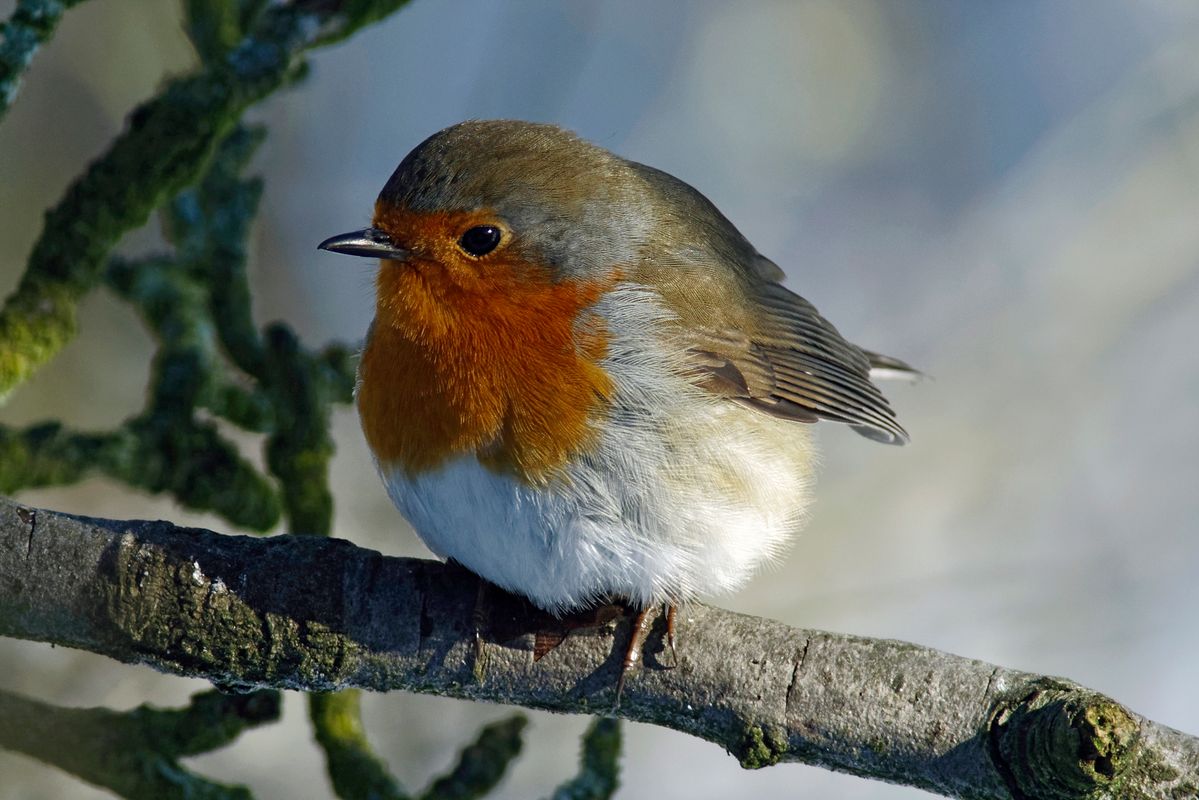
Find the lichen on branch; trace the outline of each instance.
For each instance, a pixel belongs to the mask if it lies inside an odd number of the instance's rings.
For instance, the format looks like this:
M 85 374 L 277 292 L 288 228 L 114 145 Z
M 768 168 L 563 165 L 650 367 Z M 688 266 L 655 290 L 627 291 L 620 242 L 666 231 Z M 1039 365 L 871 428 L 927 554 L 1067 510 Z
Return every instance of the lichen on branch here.
M 22 78 L 38 49 L 51 38 L 65 11 L 83 0 L 19 0 L 12 15 L 0 25 L 0 122 L 20 91 Z
M 103 708 L 62 708 L 0 689 L 0 746 L 51 763 L 91 784 L 105 788 L 123 797 L 159 800 L 249 800 L 251 794 L 245 787 L 224 785 L 194 774 L 182 766 L 179 759 L 219 748 L 235 740 L 246 729 L 279 720 L 281 697 L 279 691 L 267 690 L 229 696 L 213 690 L 194 695 L 189 705 L 180 709 L 160 709 L 144 705 L 123 713 Z
M 342 38 L 404 5 L 406 0 L 346 0 L 342 2 L 295 2 L 278 5 L 243 3 L 241 20 L 247 27 L 236 45 L 216 56 L 216 45 L 206 45 L 201 54 L 211 57 L 196 73 L 171 80 L 160 94 L 131 113 L 126 130 L 70 187 L 61 201 L 50 210 L 19 285 L 0 311 L 0 399 L 4 398 L 76 334 L 76 303 L 100 281 L 110 251 L 125 233 L 145 223 L 155 208 L 199 178 L 220 141 L 232 131 L 247 108 L 295 79 L 305 50 Z M 16 69 L 24 69 L 20 54 L 25 48 L 11 61 Z
M 459 568 L 428 561 L 389 558 L 335 539 L 316 537 L 235 538 L 161 523 L 84 519 L 4 502 L 0 504 L 0 586 L 16 587 L 0 594 L 0 634 L 53 642 L 228 685 L 328 691 L 352 687 L 383 691 L 399 689 L 581 714 L 610 713 L 628 619 L 590 629 L 575 629 L 540 659 L 533 657 L 538 636 L 562 623 L 495 589 L 482 631 L 487 670 L 481 678 L 475 674 L 477 580 Z M 662 619 L 648 645 L 646 664 L 627 683 L 618 716 L 672 728 L 720 744 L 747 767 L 796 761 L 908 785 L 952 797 L 1055 800 L 1080 797 L 1134 799 L 1195 796 L 1199 789 L 1199 740 L 1136 715 L 1115 701 L 1065 680 L 1017 671 L 907 643 L 804 630 L 692 603 L 679 616 L 680 662 L 670 670 L 660 663 Z M 590 764 L 610 758 L 598 744 Z

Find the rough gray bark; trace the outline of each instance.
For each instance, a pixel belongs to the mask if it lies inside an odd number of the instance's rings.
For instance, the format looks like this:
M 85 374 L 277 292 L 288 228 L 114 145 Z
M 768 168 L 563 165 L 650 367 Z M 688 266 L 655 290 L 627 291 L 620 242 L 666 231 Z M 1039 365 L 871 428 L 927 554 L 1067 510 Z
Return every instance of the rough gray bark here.
M 459 569 L 429 561 L 385 557 L 337 539 L 228 536 L 164 523 L 81 518 L 0 500 L 0 635 L 66 645 L 228 686 L 326 690 L 353 686 L 380 691 L 399 689 L 505 703 L 570 713 L 610 712 L 627 621 L 574 629 L 556 645 L 564 626 L 513 597 L 492 590 L 481 658 L 475 654 L 477 580 Z M 678 664 L 673 669 L 660 641 L 661 621 L 648 649 L 645 668 L 629 678 L 618 716 L 677 729 L 722 745 L 749 768 L 796 760 L 961 798 L 1193 798 L 1199 795 L 1199 740 L 1135 715 L 1114 701 L 1068 681 L 1024 673 L 906 643 L 798 629 L 694 603 L 680 613 Z

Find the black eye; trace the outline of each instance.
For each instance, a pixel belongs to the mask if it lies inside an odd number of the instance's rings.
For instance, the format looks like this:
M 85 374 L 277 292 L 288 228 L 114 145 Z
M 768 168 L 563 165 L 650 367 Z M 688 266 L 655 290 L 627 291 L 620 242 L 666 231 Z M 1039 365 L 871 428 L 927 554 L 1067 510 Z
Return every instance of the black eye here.
M 459 241 L 459 246 L 467 253 L 476 257 L 484 256 L 494 250 L 502 240 L 502 233 L 499 227 L 484 225 L 470 228 L 462 236 Z

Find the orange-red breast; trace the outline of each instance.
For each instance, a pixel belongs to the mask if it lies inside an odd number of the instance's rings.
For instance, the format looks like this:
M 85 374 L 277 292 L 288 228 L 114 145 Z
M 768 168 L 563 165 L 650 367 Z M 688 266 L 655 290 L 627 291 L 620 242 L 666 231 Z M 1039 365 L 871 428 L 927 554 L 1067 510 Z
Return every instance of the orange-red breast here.
M 691 186 L 659 170 L 626 160 L 553 126 L 514 121 L 470 121 L 432 135 L 405 158 L 379 194 L 371 227 L 324 241 L 324 250 L 379 258 L 376 311 L 360 364 L 357 403 L 365 435 L 391 497 L 431 550 L 556 614 L 617 596 L 640 608 L 734 590 L 783 549 L 801 526 L 809 497 L 813 455 L 807 424 L 823 419 L 844 422 L 871 439 L 900 444 L 908 438 L 870 377 L 872 369 L 911 372 L 905 364 L 850 345 L 807 301 L 782 286 L 783 271 L 759 253 L 711 203 Z

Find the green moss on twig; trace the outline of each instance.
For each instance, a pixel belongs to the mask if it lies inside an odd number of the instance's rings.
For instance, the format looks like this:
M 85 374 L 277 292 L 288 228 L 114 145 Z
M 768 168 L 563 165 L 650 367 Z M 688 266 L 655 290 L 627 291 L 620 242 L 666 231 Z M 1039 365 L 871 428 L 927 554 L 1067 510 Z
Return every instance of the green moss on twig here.
M 750 726 L 745 731 L 740 751 L 734 753 L 744 769 L 758 769 L 777 764 L 789 748 L 785 733 L 777 727 L 764 728 L 757 726 Z
M 186 17 L 185 29 L 193 46 L 203 61 L 210 62 L 218 60 L 235 47 L 264 6 L 261 0 L 250 2 L 243 0 L 183 0 Z
M 1037 794 L 1045 799 L 1095 797 L 1134 797 L 1119 785 L 1127 775 L 1126 768 L 1135 751 L 1133 746 L 1140 734 L 1138 722 L 1126 709 L 1107 698 L 1056 679 L 1041 679 L 1017 692 L 999 695 L 992 710 L 988 744 L 993 761 L 1014 796 Z
M 523 741 L 521 737 L 528 721 L 522 714 L 516 714 L 504 720 L 485 726 L 474 742 L 463 749 L 455 766 L 449 773 L 435 780 L 421 796 L 421 800 L 474 800 L 485 796 L 499 783 L 511 763 L 520 753 Z
M 575 777 L 559 786 L 552 796 L 552 800 L 605 800 L 613 796 L 619 786 L 619 759 L 622 745 L 621 724 L 619 719 L 608 717 L 596 717 L 583 737 L 579 772 Z
M 346 36 L 404 4 L 402 0 L 367 2 L 292 3 L 263 9 L 237 45 L 193 75 L 174 80 L 156 97 L 132 112 L 126 132 L 68 190 L 62 201 L 49 212 L 20 284 L 0 312 L 0 399 L 49 359 L 75 334 L 77 300 L 98 282 L 108 253 L 124 233 L 141 225 L 164 200 L 194 182 L 204 170 L 218 142 L 232 130 L 247 107 L 296 78 L 299 56 L 309 47 Z
M 0 311 L 0 398 L 58 352 L 75 333 L 76 304 L 92 288 L 103 283 L 137 310 L 157 344 L 145 408 L 112 431 L 78 433 L 54 421 L 17 431 L 0 427 L 0 492 L 71 483 L 96 473 L 151 492 L 167 492 L 190 508 L 216 512 L 238 526 L 263 531 L 283 520 L 291 533 L 330 535 L 333 506 L 327 474 L 334 449 L 328 425 L 332 404 L 351 401 L 355 369 L 351 348 L 335 344 L 313 353 L 282 323 L 258 330 L 251 315 L 246 243 L 262 190 L 261 181 L 241 174 L 265 133 L 238 122 L 247 106 L 305 76 L 304 50 L 341 39 L 398 9 L 406 0 L 298 0 L 274 5 L 262 0 L 185 0 L 186 30 L 202 64 L 197 73 L 168 82 L 162 93 L 130 114 L 128 127 L 49 212 L 21 282 Z M 96 736 L 73 757 L 23 750 L 128 797 L 249 797 L 246 789 L 209 783 L 179 768 L 175 758 L 219 747 L 237 735 L 239 716 L 224 714 L 221 695 L 201 696 L 184 713 L 140 709 L 125 716 L 104 710 L 47 712 L 47 720 L 82 731 L 101 724 L 121 735 Z M 405 796 L 364 738 L 357 692 L 311 696 L 310 715 L 336 791 L 342 798 L 399 798 Z M 450 773 L 433 783 L 424 798 L 474 798 L 491 791 L 520 750 L 525 719 L 519 716 L 484 728 Z M 0 42 L 0 115 L 12 98 L 20 72 L 70 3 L 21 1 Z M 615 786 L 616 729 L 608 726 L 589 732 L 580 779 L 587 785 Z M 127 231 L 143 224 L 157 209 L 171 253 L 135 260 L 112 258 L 109 253 Z M 248 462 L 212 417 L 266 436 L 267 476 Z M 310 667 L 336 685 L 345 656 L 332 645 Z M 270 625 L 278 636 L 320 637 L 322 631 Z
M 263 377 L 266 390 L 271 398 L 278 418 L 276 430 L 267 441 L 267 465 L 278 480 L 290 529 L 294 533 L 309 535 L 328 535 L 331 531 L 333 503 L 328 484 L 328 467 L 335 449 L 328 429 L 331 397 L 317 362 L 301 348 L 295 336 L 286 326 L 275 324 L 267 328 L 267 362 Z
M 365 735 L 360 716 L 360 692 L 355 689 L 331 694 L 314 694 L 309 696 L 309 715 L 314 727 L 316 738 L 326 755 L 327 770 L 337 795 L 344 800 L 404 800 L 408 797 L 390 774 L 385 765 L 374 753 Z
M 122 797 L 161 800 L 227 800 L 252 797 L 245 787 L 222 785 L 194 774 L 180 765 L 179 758 L 216 749 L 234 740 L 243 730 L 279 719 L 280 694 L 275 690 L 228 696 L 213 690 L 194 695 L 189 706 L 173 711 L 142 706 L 124 713 L 102 708 L 73 709 L 59 707 L 0 690 L 0 745 L 58 766 L 90 783 L 110 790 Z
M 64 12 L 82 0 L 18 0 L 17 6 L 10 18 L 0 25 L 0 119 L 1 121 L 19 92 L 22 77 L 40 46 L 51 38 Z
M 249 286 L 246 275 L 246 243 L 262 191 L 261 180 L 242 178 L 241 172 L 265 137 L 265 128 L 243 126 L 235 129 L 221 145 L 217 155 L 200 184 L 177 195 L 167 207 L 163 216 L 167 238 L 177 249 L 178 258 L 191 278 L 205 286 L 208 311 L 225 354 L 243 372 L 254 376 L 262 371 L 264 354 L 261 338 L 252 320 Z
M 279 502 L 272 485 L 241 457 L 234 446 L 222 438 L 211 423 L 174 424 L 169 417 L 137 417 L 115 431 L 103 433 L 70 432 L 58 422 L 42 423 L 17 432 L 0 426 L 0 492 L 11 494 L 23 489 L 72 484 L 93 474 L 102 474 L 147 492 L 171 492 L 181 504 L 193 509 L 213 511 L 237 525 L 253 530 L 267 530 L 279 520 Z

